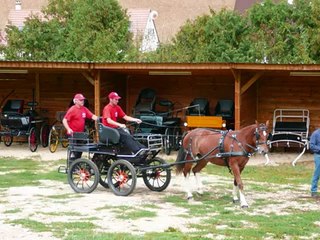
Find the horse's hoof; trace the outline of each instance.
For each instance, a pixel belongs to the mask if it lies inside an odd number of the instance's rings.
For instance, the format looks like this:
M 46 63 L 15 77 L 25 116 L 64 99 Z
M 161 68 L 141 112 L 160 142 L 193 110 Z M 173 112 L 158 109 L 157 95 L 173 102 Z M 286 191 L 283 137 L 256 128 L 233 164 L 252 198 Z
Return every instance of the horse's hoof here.
M 187 197 L 187 201 L 190 202 L 194 201 L 193 200 L 193 198 L 194 197 L 191 196 Z
M 242 209 L 246 209 L 250 206 L 246 205 L 241 206 Z

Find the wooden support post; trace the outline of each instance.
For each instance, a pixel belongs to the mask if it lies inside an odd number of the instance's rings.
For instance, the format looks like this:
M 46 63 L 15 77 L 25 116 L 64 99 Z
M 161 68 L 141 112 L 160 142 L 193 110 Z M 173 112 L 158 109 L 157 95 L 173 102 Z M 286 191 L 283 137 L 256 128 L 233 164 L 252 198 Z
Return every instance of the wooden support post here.
M 236 70 L 232 70 L 235 80 L 235 94 L 234 98 L 235 104 L 235 130 L 239 130 L 241 128 L 241 124 L 240 120 L 241 120 L 240 116 L 241 98 L 241 72 Z
M 37 102 L 38 106 L 39 108 L 41 104 L 40 99 L 40 84 L 39 73 L 36 73 L 35 76 L 35 102 Z
M 101 84 L 100 79 L 100 70 L 98 70 L 94 75 L 94 106 L 95 115 L 100 116 L 101 112 L 100 107 L 100 88 Z

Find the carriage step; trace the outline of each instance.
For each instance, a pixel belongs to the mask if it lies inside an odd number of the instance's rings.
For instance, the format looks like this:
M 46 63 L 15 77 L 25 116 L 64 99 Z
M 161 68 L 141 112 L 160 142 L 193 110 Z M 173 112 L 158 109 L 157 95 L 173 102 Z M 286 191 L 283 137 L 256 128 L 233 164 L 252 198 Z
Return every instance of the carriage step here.
M 58 173 L 68 174 L 67 173 L 68 170 L 66 166 L 59 166 L 58 171 Z

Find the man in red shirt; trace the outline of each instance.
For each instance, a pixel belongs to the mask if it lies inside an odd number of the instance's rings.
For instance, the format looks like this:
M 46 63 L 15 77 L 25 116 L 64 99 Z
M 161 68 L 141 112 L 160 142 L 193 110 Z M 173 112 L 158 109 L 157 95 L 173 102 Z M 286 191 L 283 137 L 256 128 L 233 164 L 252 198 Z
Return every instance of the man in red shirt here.
M 116 92 L 112 92 L 108 95 L 109 101 L 109 103 L 105 106 L 103 110 L 102 123 L 106 126 L 113 128 L 115 128 L 119 131 L 120 135 L 120 142 L 125 146 L 131 151 L 134 153 L 138 152 L 141 149 L 146 147 L 136 140 L 129 134 L 125 131 L 126 125 L 118 122 L 118 119 L 123 119 L 126 121 L 131 122 L 135 122 L 139 124 L 142 122 L 140 119 L 136 118 L 126 115 L 122 109 L 118 104 L 118 103 L 121 98 Z
M 74 132 L 84 132 L 85 128 L 85 120 L 88 119 L 97 120 L 97 116 L 92 113 L 89 109 L 84 106 L 84 102 L 85 98 L 82 94 L 79 93 L 74 96 L 73 100 L 74 104 L 73 106 L 69 108 L 63 119 L 63 124 L 67 131 L 67 133 L 70 137 Z M 74 152 L 74 159 L 80 158 L 82 153 L 80 152 Z

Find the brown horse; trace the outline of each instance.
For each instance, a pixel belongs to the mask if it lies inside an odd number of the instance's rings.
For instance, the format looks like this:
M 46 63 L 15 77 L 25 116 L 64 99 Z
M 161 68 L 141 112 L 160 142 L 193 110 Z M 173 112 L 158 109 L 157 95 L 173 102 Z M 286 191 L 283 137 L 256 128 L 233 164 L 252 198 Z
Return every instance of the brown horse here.
M 183 172 L 186 186 L 187 198 L 188 200 L 192 199 L 192 194 L 190 189 L 189 178 L 191 169 L 194 174 L 199 193 L 202 194 L 202 185 L 199 176 L 200 171 L 206 166 L 208 162 L 221 166 L 227 166 L 234 176 L 233 199 L 234 203 L 239 201 L 238 194 L 239 191 L 240 203 L 241 207 L 248 207 L 243 191 L 243 183 L 240 176 L 248 161 L 251 155 L 257 152 L 261 154 L 267 154 L 268 150 L 267 142 L 268 134 L 268 128 L 269 120 L 264 124 L 259 124 L 256 120 L 255 124 L 245 127 L 238 131 L 223 131 L 208 129 L 197 128 L 189 132 L 183 139 L 182 145 L 179 151 L 176 162 L 176 170 L 177 174 Z

